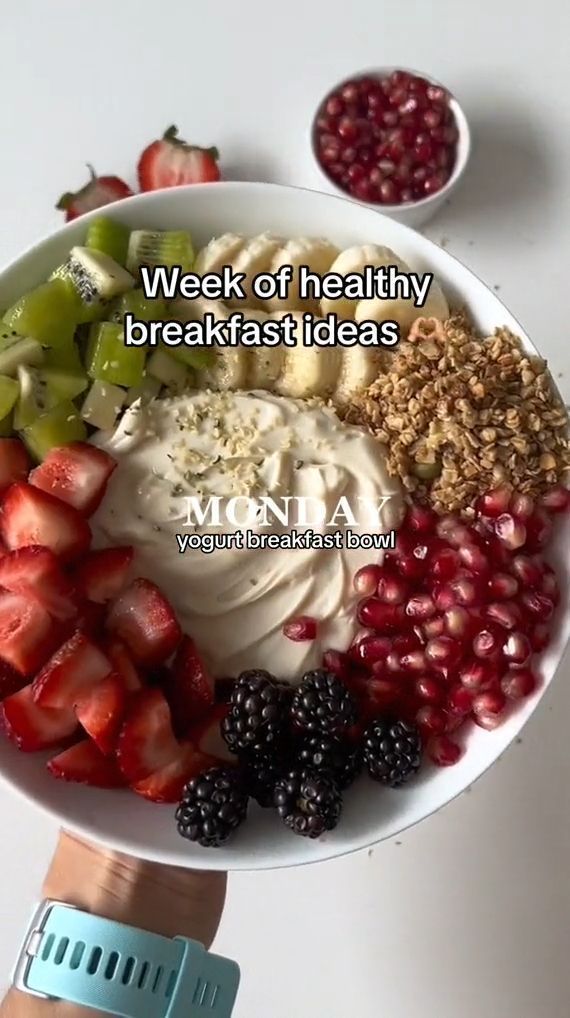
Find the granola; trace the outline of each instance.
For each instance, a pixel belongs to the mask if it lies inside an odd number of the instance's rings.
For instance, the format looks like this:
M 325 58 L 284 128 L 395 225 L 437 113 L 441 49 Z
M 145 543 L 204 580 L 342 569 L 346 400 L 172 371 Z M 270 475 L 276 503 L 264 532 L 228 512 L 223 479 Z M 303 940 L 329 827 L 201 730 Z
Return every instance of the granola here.
M 458 511 L 471 516 L 474 500 L 480 492 L 506 481 L 525 494 L 536 495 L 558 482 L 568 483 L 570 456 L 567 412 L 554 386 L 545 361 L 524 352 L 520 339 L 506 328 L 498 328 L 492 337 L 478 336 L 464 311 L 459 311 L 442 323 L 432 319 L 419 319 L 390 360 L 384 373 L 347 408 L 344 419 L 367 427 L 385 445 L 390 474 L 400 477 L 406 491 L 429 500 L 438 512 Z

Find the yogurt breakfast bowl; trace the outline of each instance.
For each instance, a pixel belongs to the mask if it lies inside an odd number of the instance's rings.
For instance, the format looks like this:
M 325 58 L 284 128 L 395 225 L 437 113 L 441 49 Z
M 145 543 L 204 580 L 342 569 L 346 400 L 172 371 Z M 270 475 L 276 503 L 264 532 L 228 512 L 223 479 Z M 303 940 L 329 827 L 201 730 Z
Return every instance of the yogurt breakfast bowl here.
M 94 445 L 117 455 L 119 465 L 110 480 L 107 495 L 92 518 L 98 544 L 136 544 L 143 548 L 146 560 L 139 573 L 159 583 L 171 599 L 186 629 L 199 614 L 200 624 L 191 635 L 204 638 L 204 652 L 211 668 L 219 655 L 220 676 L 252 667 L 269 667 L 274 656 L 284 654 L 270 669 L 281 678 L 291 679 L 318 664 L 321 651 L 353 640 L 356 615 L 338 603 L 338 586 L 317 551 L 307 554 L 308 585 L 300 592 L 298 582 L 286 587 L 289 578 L 280 557 L 270 552 L 248 557 L 247 551 L 224 552 L 218 568 L 217 552 L 177 555 L 175 573 L 153 527 L 166 524 L 151 515 L 160 512 L 160 482 L 154 488 L 147 469 L 162 473 L 156 455 L 173 455 L 169 433 L 181 399 L 185 413 L 202 402 L 207 415 L 221 396 L 202 390 L 197 396 L 172 397 L 157 411 L 155 420 L 145 419 L 150 444 L 137 440 L 137 409 L 127 410 Z M 503 723 L 491 732 L 473 726 L 468 733 L 466 751 L 452 768 L 425 767 L 403 790 L 385 788 L 363 778 L 346 794 L 342 822 L 332 831 L 317 839 L 295 837 L 268 811 L 250 807 L 247 824 L 224 846 L 211 852 L 179 837 L 173 820 L 173 807 L 155 806 L 125 790 L 100 789 L 55 780 L 42 766 L 44 757 L 19 753 L 8 740 L 0 740 L 0 770 L 9 783 L 67 827 L 131 853 L 187 866 L 240 869 L 293 865 L 332 857 L 364 847 L 397 833 L 441 807 L 486 771 L 519 732 L 551 680 L 568 638 L 566 517 L 560 518 L 554 544 L 547 550 L 550 562 L 556 562 L 562 596 L 549 646 L 540 655 L 541 686 L 519 702 Z M 533 350 L 516 321 L 484 284 L 442 250 L 400 225 L 368 209 L 316 192 L 261 184 L 218 184 L 215 188 L 196 186 L 140 196 L 119 204 L 113 209 L 113 218 L 133 229 L 189 230 L 198 249 L 214 238 L 230 233 L 251 236 L 269 231 L 277 237 L 325 237 L 338 251 L 355 245 L 376 244 L 390 248 L 415 271 L 433 271 L 451 307 L 466 305 L 475 327 L 484 336 L 505 325 Z M 304 462 L 301 444 L 307 440 L 301 429 L 293 427 L 292 449 L 265 448 L 258 479 L 269 489 L 283 473 L 309 492 L 325 479 L 328 491 L 334 491 L 337 477 L 331 467 L 346 470 L 356 486 L 387 487 L 396 516 L 403 489 L 393 476 L 386 478 L 383 461 L 369 451 L 375 439 L 350 424 L 350 430 L 318 404 L 309 411 L 317 440 L 324 442 L 322 463 L 313 475 Z M 66 227 L 17 260 L 0 278 L 0 305 L 9 306 L 24 292 L 44 281 L 76 245 L 82 245 L 86 228 L 97 216 L 90 215 Z M 295 415 L 295 400 L 307 398 L 294 392 L 263 397 L 236 386 L 225 412 L 251 420 L 254 405 L 262 399 L 261 411 L 270 417 L 270 433 L 289 426 Z M 329 619 L 317 641 L 287 642 L 280 630 L 287 618 L 309 615 Z M 259 587 L 258 567 L 267 572 L 267 599 L 259 599 L 259 622 L 253 624 L 249 608 L 245 623 L 239 612 L 251 604 L 250 590 Z M 374 557 L 360 548 L 346 567 L 348 577 Z M 214 584 L 235 573 L 227 585 L 227 614 L 223 599 L 212 598 Z M 223 645 L 223 627 L 226 614 L 232 621 L 232 640 Z M 285 611 L 282 600 L 290 589 L 291 605 Z M 248 580 L 242 593 L 238 580 Z M 288 558 L 305 553 L 291 550 Z

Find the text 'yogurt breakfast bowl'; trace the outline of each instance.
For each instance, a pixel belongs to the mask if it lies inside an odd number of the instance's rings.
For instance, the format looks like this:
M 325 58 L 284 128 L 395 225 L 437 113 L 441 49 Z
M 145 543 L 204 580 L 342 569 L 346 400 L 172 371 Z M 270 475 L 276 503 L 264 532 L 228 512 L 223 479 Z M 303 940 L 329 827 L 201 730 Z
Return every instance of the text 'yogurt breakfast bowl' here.
M 435 810 L 474 780 L 514 738 L 553 675 L 566 640 L 567 418 L 548 372 L 499 300 L 448 255 L 397 224 L 332 197 L 266 185 L 223 185 L 143 196 L 115 208 L 112 220 L 90 215 L 41 244 L 4 275 L 0 292 L 5 310 L 0 355 L 3 438 L 0 583 L 2 683 L 0 766 L 9 781 L 74 829 L 144 856 L 213 868 L 284 865 L 334 856 L 387 837 Z M 185 294 L 167 288 L 151 300 L 140 287 L 154 265 L 182 266 L 178 275 L 205 291 L 224 270 L 242 278 L 245 297 Z M 420 309 L 411 296 L 381 296 L 358 288 L 372 272 L 377 284 L 395 273 L 417 286 L 434 274 Z M 170 345 L 172 335 L 205 336 L 220 323 L 237 345 Z M 341 291 L 304 295 L 301 265 L 317 279 L 341 279 Z M 172 324 L 158 347 L 124 341 L 160 321 Z M 258 281 L 293 266 L 285 292 L 265 294 Z M 254 337 L 303 336 L 262 345 Z M 338 343 L 325 341 L 334 314 Z

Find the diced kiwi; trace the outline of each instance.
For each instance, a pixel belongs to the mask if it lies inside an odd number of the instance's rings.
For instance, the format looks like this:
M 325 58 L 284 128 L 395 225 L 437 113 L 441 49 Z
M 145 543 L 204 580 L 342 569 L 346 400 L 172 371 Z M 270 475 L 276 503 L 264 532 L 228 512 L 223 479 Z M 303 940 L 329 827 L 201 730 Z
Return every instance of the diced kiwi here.
M 109 430 L 114 426 L 116 419 L 125 401 L 126 395 L 125 390 L 118 386 L 109 383 L 96 380 L 92 385 L 81 409 L 81 415 L 88 424 L 98 429 Z
M 165 266 L 169 267 L 180 266 L 186 271 L 191 268 L 194 260 L 194 252 L 190 235 L 184 231 L 160 231 L 136 230 L 131 232 L 128 248 L 127 261 L 127 270 L 137 276 L 141 266 Z
M 86 247 L 106 254 L 119 264 L 125 267 L 130 233 L 130 229 L 123 224 L 104 216 L 100 216 L 92 221 L 87 230 L 85 241 Z
M 128 407 L 140 398 L 144 403 L 158 397 L 161 387 L 159 380 L 151 376 L 147 375 L 139 385 L 135 386 L 128 389 L 125 402 Z
M 44 352 L 39 342 L 29 337 L 25 337 L 14 331 L 0 326 L 0 374 L 15 377 L 19 366 L 23 364 L 40 364 L 44 358 Z
M 19 431 L 33 422 L 37 417 L 61 403 L 72 401 L 87 388 L 87 379 L 85 374 L 74 375 L 53 369 L 22 366 L 18 368 L 19 397 L 14 410 L 14 428 Z
M 13 414 L 11 413 L 5 417 L 0 420 L 0 437 L 11 437 L 14 431 L 13 422 Z
M 19 382 L 12 378 L 4 375 L 0 375 L 0 421 L 4 421 L 8 417 L 9 417 L 18 398 L 20 389 Z
M 87 428 L 78 411 L 72 402 L 65 401 L 38 417 L 22 431 L 22 437 L 30 453 L 38 460 L 44 459 L 50 449 L 76 441 L 84 441 L 87 437 Z
M 18 331 L 21 335 L 32 338 L 43 345 L 53 347 L 64 345 L 71 341 L 78 321 L 78 311 L 77 302 L 64 279 L 54 278 L 23 295 L 14 305 L 5 312 L 3 322 L 11 329 Z
M 158 348 L 152 354 L 147 363 L 147 375 L 155 378 L 164 385 L 181 392 L 189 383 L 189 374 L 187 369 L 179 362 L 173 359 L 171 355 L 162 348 Z
M 65 284 L 77 308 L 76 317 L 78 322 L 87 323 L 103 319 L 108 313 L 109 302 L 134 286 L 134 279 L 119 263 L 103 252 L 85 247 L 77 246 L 72 248 L 66 261 L 53 272 L 51 279 L 58 279 Z
M 152 299 L 146 298 L 140 288 L 129 292 L 116 299 L 109 307 L 107 316 L 112 322 L 122 323 L 127 312 L 131 313 L 136 320 L 143 322 L 156 321 L 160 322 L 164 320 L 166 313 L 166 302 L 160 298 Z
M 168 347 L 168 351 L 171 357 L 193 369 L 198 370 L 204 369 L 209 367 L 215 362 L 216 354 L 214 349 L 203 347 L 189 347 L 181 344 L 177 346 Z
M 56 348 L 49 348 L 44 351 L 44 362 L 45 366 L 56 370 L 60 370 L 74 374 L 84 374 L 85 371 L 78 345 L 73 339 L 69 343 Z
M 127 347 L 124 342 L 122 325 L 107 322 L 91 326 L 86 355 L 86 365 L 89 376 L 94 379 L 128 387 L 139 384 L 142 380 L 147 353 L 147 347 Z

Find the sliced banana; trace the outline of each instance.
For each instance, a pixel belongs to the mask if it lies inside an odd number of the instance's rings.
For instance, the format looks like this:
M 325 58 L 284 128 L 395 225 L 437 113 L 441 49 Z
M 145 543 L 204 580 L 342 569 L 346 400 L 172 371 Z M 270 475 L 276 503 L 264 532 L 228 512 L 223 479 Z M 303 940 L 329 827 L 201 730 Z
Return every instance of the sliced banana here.
M 207 313 L 211 314 L 216 322 L 228 320 L 231 313 L 227 305 L 220 300 L 214 300 L 203 297 L 191 298 L 179 298 L 169 303 L 169 309 L 170 317 L 174 320 L 183 323 L 195 321 L 203 322 Z
M 383 351 L 375 348 L 367 348 L 358 345 L 340 351 L 340 364 L 337 383 L 332 395 L 332 399 L 336 404 L 343 405 L 347 404 L 360 392 L 367 388 L 378 376 L 382 370 L 383 358 Z
M 341 252 L 330 267 L 329 271 L 345 277 L 350 273 L 362 273 L 367 265 L 379 267 L 396 264 L 405 272 L 407 267 L 390 248 L 373 244 L 350 247 Z M 359 300 L 345 297 L 335 299 L 329 298 L 323 298 L 320 303 L 320 312 L 324 317 L 329 313 L 335 313 L 339 319 L 352 320 Z
M 214 351 L 215 355 L 214 363 L 199 373 L 199 379 L 200 387 L 218 390 L 230 390 L 245 389 L 247 384 L 250 350 L 239 346 L 223 348 L 217 346 Z
M 231 264 L 242 247 L 246 243 L 246 239 L 241 235 L 228 232 L 219 237 L 212 239 L 197 255 L 194 270 L 200 276 L 210 272 L 219 273 L 223 266 Z
M 254 389 L 273 390 L 275 383 L 281 372 L 283 366 L 285 349 L 282 344 L 274 347 L 261 346 L 248 348 L 248 367 L 247 388 Z M 247 308 L 243 311 L 245 320 L 262 322 L 272 317 L 258 309 Z
M 399 299 L 394 300 L 378 298 L 371 298 L 360 301 L 356 307 L 355 318 L 357 322 L 368 320 L 378 322 L 390 320 L 396 322 L 400 325 L 401 339 L 405 338 L 414 320 L 420 317 L 434 317 L 444 321 L 449 315 L 449 305 L 438 282 L 434 279 L 431 285 L 426 302 L 422 308 L 417 308 L 412 297 L 407 300 Z
M 274 385 L 274 391 L 281 395 L 296 398 L 306 398 L 312 396 L 326 396 L 333 390 L 338 376 L 340 357 L 340 350 L 336 347 L 306 347 L 302 345 L 303 325 L 302 314 L 293 312 L 292 316 L 297 321 L 297 345 L 293 347 L 283 347 L 283 365 L 282 370 Z M 282 318 L 282 314 L 276 313 L 271 317 Z
M 299 295 L 298 272 L 300 266 L 304 265 L 312 272 L 322 275 L 328 272 L 339 252 L 337 247 L 323 238 L 300 237 L 288 241 L 275 252 L 269 271 L 275 273 L 284 265 L 291 265 L 293 269 L 293 279 L 288 288 L 288 296 L 284 298 L 274 297 L 263 303 L 272 311 L 303 310 L 318 313 L 318 301 L 306 299 L 302 300 Z
M 229 307 L 243 309 L 246 302 L 249 307 L 263 308 L 265 302 L 253 295 L 252 288 L 252 282 L 255 276 L 260 273 L 269 272 L 273 258 L 284 242 L 282 238 L 275 237 L 267 232 L 253 237 L 244 244 L 232 260 L 232 267 L 235 273 L 244 273 L 247 279 L 241 284 L 247 295 L 247 301 L 236 299 L 228 301 Z

